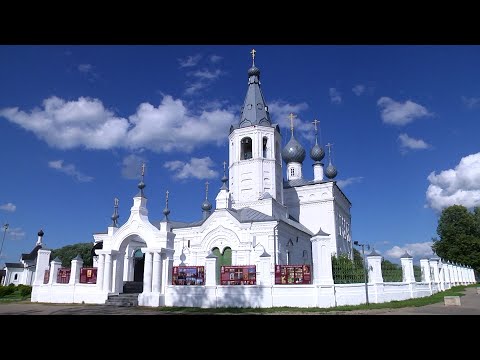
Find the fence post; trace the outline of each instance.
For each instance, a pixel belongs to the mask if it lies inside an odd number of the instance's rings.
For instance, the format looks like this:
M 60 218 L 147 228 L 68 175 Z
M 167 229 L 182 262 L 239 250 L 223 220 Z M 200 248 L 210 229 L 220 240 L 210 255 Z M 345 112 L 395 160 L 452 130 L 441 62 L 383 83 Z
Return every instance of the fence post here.
M 403 282 L 407 283 L 411 283 L 416 282 L 414 274 L 413 263 L 413 257 L 405 251 L 405 253 L 400 257 L 401 262 L 403 278 Z
M 260 256 L 260 285 L 269 286 L 273 285 L 272 284 L 272 278 L 270 270 L 271 258 L 271 256 L 264 250 L 263 254 L 261 255 Z
M 319 232 L 310 239 L 312 246 L 313 277 L 313 283 L 319 285 L 334 285 L 333 277 L 332 264 L 330 246 L 330 234 L 323 232 L 321 228 Z
M 436 284 L 436 290 L 438 293 L 440 287 L 439 285 L 440 281 L 439 276 L 439 272 L 438 263 L 439 259 L 437 258 L 431 258 L 429 262 L 430 265 L 432 269 L 432 273 L 433 277 L 432 282 Z
M 379 254 L 374 250 L 367 256 L 367 263 L 369 278 L 369 283 L 377 284 L 378 283 L 382 283 L 384 282 L 382 274 L 381 265 L 382 256 Z
M 71 285 L 76 284 L 78 284 L 80 280 L 80 269 L 82 268 L 83 264 L 83 260 L 79 254 L 71 261 L 71 268 L 69 284 Z
M 448 266 L 448 263 L 442 260 L 442 264 L 444 279 L 444 285 L 445 289 L 449 289 L 451 286 L 450 274 Z
M 213 286 L 217 285 L 217 278 L 216 280 L 217 275 L 216 266 L 217 256 L 212 253 L 211 253 L 206 257 L 205 280 L 205 285 L 208 286 Z
M 55 259 L 51 261 L 50 270 L 50 274 L 49 283 L 47 284 L 51 285 L 55 283 L 57 283 L 57 279 L 58 271 L 61 266 L 61 261 L 57 256 Z
M 37 254 L 36 266 L 35 273 L 34 285 L 42 285 L 44 280 L 45 271 L 49 268 L 49 260 L 51 252 L 50 250 L 44 250 L 40 249 Z

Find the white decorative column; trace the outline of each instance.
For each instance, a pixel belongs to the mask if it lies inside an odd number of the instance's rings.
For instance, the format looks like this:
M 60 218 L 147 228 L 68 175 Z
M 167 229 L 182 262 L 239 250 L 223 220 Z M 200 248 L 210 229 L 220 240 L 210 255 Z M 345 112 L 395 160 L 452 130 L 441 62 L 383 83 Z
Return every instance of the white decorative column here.
M 439 291 L 439 285 L 440 281 L 439 274 L 439 270 L 438 263 L 439 259 L 437 258 L 433 258 L 431 259 L 430 260 L 430 265 L 433 271 L 433 282 L 437 284 L 437 291 Z
M 97 265 L 98 263 L 97 272 L 97 289 L 100 291 L 104 290 L 103 289 L 104 275 L 105 258 L 105 254 L 97 254 L 98 256 Z
M 264 250 L 263 254 L 261 255 L 260 256 L 260 283 L 259 285 L 267 286 L 271 286 L 272 284 L 272 278 L 270 269 L 271 261 L 271 256 Z
M 161 293 L 164 294 L 166 293 L 166 286 L 172 284 L 173 261 L 173 258 L 174 250 L 170 249 L 162 249 L 161 257 L 162 265 L 162 281 L 160 286 L 161 288 Z
M 77 255 L 77 257 L 72 260 L 71 263 L 71 270 L 69 284 L 71 285 L 78 284 L 80 281 L 80 271 L 83 265 L 83 259 L 79 256 L 81 255 Z
M 206 257 L 205 276 L 205 285 L 208 286 L 215 286 L 217 285 L 217 281 L 216 276 L 217 276 L 216 267 L 217 256 L 212 253 L 211 253 Z
M 450 280 L 450 276 L 449 272 L 448 265 L 447 263 L 442 261 L 443 277 L 444 283 L 444 287 L 445 289 L 449 289 L 451 287 Z
M 405 253 L 401 258 L 400 257 L 403 274 L 403 282 L 410 283 L 416 282 L 414 274 L 413 263 L 413 257 L 406 252 Z
M 324 170 L 324 164 L 320 162 L 316 162 L 312 165 L 313 167 L 314 177 L 314 181 L 321 181 L 323 180 Z
M 374 284 L 384 283 L 382 272 L 381 266 L 382 256 L 373 250 L 367 257 L 368 277 L 369 283 Z
M 130 262 L 132 259 L 132 257 L 128 255 L 131 250 L 130 250 L 128 246 L 125 251 L 125 255 L 123 265 L 123 281 L 130 281 L 130 275 L 131 269 Z
M 61 268 L 61 261 L 57 256 L 55 259 L 51 261 L 50 270 L 49 285 L 53 284 L 57 282 L 57 277 L 59 268 Z
M 454 286 L 455 286 L 459 285 L 459 281 L 457 267 L 455 263 L 453 263 L 452 266 L 452 270 L 454 281 Z
M 430 268 L 429 260 L 427 259 L 421 259 L 420 262 L 421 269 L 422 275 L 422 282 L 424 282 L 431 283 Z
M 333 278 L 332 263 L 330 247 L 330 234 L 325 233 L 321 228 L 319 232 L 310 239 L 312 246 L 313 278 L 313 284 L 322 285 L 333 285 L 334 283 Z
M 152 252 L 149 250 L 142 248 L 142 252 L 145 254 L 144 271 L 143 293 L 145 294 L 151 293 L 152 289 L 152 273 L 153 259 Z
M 42 285 L 44 281 L 45 271 L 49 269 L 49 260 L 51 252 L 50 250 L 44 250 L 40 249 L 37 253 L 37 258 L 36 263 L 35 274 L 34 285 Z
M 153 263 L 152 284 L 152 292 L 156 293 L 160 293 L 161 289 L 161 281 L 162 271 L 161 255 L 158 251 L 154 251 L 153 254 Z
M 103 291 L 107 292 L 108 294 L 111 290 L 112 276 L 112 254 L 108 252 L 105 256 L 104 274 L 103 281 Z

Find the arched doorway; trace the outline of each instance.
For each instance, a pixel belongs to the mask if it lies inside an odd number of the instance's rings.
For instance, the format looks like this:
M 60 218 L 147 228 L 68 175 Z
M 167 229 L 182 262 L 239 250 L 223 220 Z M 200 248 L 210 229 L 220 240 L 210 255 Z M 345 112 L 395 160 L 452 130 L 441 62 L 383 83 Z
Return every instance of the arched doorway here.
M 232 264 L 232 252 L 231 248 L 228 247 L 224 248 L 223 253 L 221 253 L 219 249 L 216 247 L 212 249 L 212 253 L 216 256 L 217 256 L 216 269 L 216 273 L 217 285 L 220 281 L 220 276 L 221 266 L 231 266 Z
M 144 268 L 145 259 L 145 255 L 146 254 L 142 253 L 141 249 L 137 249 L 134 253 L 133 256 L 134 266 L 134 272 L 133 281 L 136 282 L 142 282 L 143 280 Z

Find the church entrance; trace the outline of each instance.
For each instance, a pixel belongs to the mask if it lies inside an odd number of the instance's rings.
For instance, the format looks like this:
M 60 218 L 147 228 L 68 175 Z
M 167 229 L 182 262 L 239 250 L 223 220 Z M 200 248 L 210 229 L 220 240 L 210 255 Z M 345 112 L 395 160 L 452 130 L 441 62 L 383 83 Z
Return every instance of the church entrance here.
M 133 262 L 134 260 L 134 272 L 133 281 L 136 282 L 143 282 L 144 268 L 145 259 L 145 255 L 146 254 L 142 253 L 141 249 L 137 249 L 134 253 Z
M 231 266 L 232 264 L 232 252 L 231 248 L 227 247 L 223 250 L 222 254 L 219 249 L 215 247 L 215 248 L 212 249 L 212 253 L 217 257 L 216 270 L 216 274 L 217 284 L 221 283 L 220 282 L 220 278 L 221 266 Z

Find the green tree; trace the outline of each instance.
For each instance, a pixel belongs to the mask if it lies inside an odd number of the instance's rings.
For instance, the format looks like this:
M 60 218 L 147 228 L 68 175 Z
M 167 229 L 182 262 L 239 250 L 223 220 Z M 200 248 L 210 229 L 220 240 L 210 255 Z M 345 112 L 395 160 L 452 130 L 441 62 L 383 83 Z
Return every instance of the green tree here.
M 438 256 L 445 260 L 448 260 L 470 266 L 480 272 L 480 208 L 474 208 L 473 212 L 469 212 L 466 207 L 459 205 L 454 205 L 443 209 L 439 219 L 437 229 L 438 238 L 433 238 L 433 242 L 432 248 Z
M 71 260 L 75 258 L 78 254 L 82 257 L 83 261 L 83 266 L 93 266 L 93 261 L 91 252 L 93 245 L 92 243 L 76 243 L 78 244 L 68 245 L 58 249 L 53 250 L 50 256 L 50 260 L 54 260 L 57 256 L 62 262 L 62 267 L 71 267 Z

